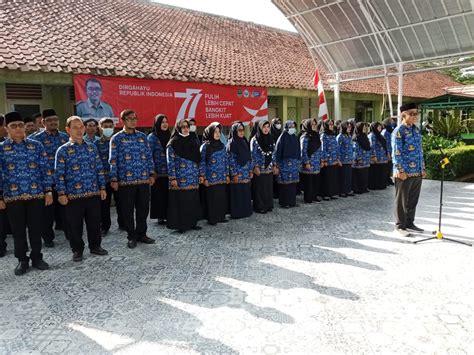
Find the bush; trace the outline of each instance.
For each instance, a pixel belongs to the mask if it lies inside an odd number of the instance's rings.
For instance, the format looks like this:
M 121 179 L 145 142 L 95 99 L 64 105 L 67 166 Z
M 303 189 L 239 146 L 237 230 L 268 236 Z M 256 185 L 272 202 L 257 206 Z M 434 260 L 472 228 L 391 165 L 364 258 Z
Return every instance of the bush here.
M 474 173 L 474 146 L 461 146 L 451 149 L 447 149 L 443 151 L 447 156 L 450 162 L 445 171 L 445 180 L 453 180 Z M 439 180 L 441 177 L 441 171 L 439 162 L 443 159 L 442 153 L 438 150 L 432 150 L 425 153 L 425 161 L 427 176 L 427 178 Z
M 440 146 L 443 150 L 450 149 L 466 145 L 462 142 L 454 139 L 448 139 L 444 137 L 435 135 L 423 134 L 422 140 L 423 152 L 427 152 L 438 149 Z

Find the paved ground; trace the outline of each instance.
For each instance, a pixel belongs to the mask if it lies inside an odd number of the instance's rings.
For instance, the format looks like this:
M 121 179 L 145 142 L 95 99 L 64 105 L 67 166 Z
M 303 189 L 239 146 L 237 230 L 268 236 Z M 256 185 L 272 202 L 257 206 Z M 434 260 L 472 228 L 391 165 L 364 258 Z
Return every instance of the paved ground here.
M 127 250 L 123 233 L 114 230 L 103 242 L 111 254 L 106 257 L 88 256 L 81 264 L 72 263 L 70 252 L 62 236 L 57 237 L 58 247 L 44 253 L 53 270 L 42 272 L 34 270 L 21 277 L 13 276 L 13 268 L 16 264 L 11 251 L 0 262 L 0 353 L 71 353 L 94 354 L 125 353 L 154 354 L 177 353 L 336 353 L 463 354 L 474 353 L 474 248 L 438 241 L 416 245 L 392 236 L 391 188 L 386 191 L 288 210 L 277 209 L 271 214 L 254 216 L 215 227 L 205 225 L 202 231 L 176 235 L 161 227 L 152 225 L 150 235 L 158 238 L 155 246 L 140 245 L 134 250 Z M 474 241 L 474 184 L 450 183 L 446 187 L 445 234 Z M 417 220 L 418 225 L 431 230 L 436 226 L 438 206 L 438 183 L 425 180 Z

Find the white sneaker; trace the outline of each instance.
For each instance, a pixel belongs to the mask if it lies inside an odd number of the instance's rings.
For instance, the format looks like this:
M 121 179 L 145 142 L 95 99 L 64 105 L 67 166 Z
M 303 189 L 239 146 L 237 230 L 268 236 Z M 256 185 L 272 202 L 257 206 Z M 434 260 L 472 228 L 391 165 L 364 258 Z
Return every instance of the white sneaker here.
M 406 229 L 396 228 L 395 231 L 398 236 L 405 237 L 411 237 L 411 235 Z

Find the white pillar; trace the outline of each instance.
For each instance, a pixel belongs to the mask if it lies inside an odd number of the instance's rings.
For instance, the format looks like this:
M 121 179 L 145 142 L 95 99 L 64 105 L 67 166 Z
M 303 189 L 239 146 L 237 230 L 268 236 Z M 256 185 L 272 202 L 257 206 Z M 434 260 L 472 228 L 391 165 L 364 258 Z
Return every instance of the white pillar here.
M 398 124 L 402 123 L 401 122 L 400 108 L 403 104 L 403 63 L 399 63 L 398 68 L 398 101 L 397 105 L 396 112 L 398 119 Z
M 339 91 L 340 84 L 340 80 L 339 73 L 335 73 L 336 82 L 333 87 L 334 91 L 334 120 L 339 120 L 341 119 L 341 115 L 340 96 L 340 89 Z

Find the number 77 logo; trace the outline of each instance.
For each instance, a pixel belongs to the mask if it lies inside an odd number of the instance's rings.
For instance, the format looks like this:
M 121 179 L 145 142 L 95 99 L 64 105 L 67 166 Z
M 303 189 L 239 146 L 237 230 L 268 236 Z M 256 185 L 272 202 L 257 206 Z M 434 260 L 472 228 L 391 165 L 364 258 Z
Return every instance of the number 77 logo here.
M 187 118 L 191 119 L 195 119 L 196 109 L 199 102 L 202 96 L 201 89 L 186 89 L 186 92 L 174 92 L 175 98 L 183 98 L 185 99 L 181 106 L 177 116 L 177 120 L 181 120 Z M 188 114 L 186 115 L 187 110 L 190 105 Z

